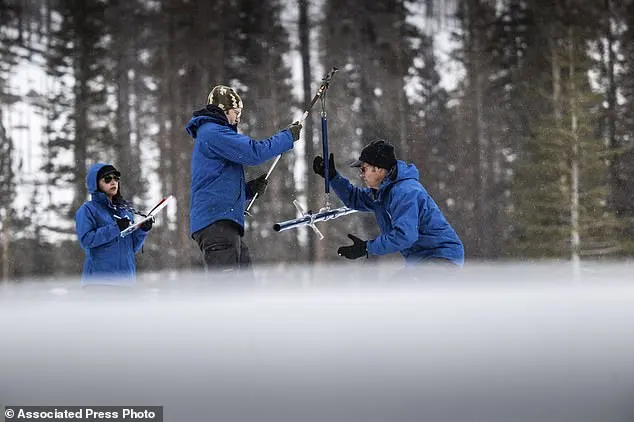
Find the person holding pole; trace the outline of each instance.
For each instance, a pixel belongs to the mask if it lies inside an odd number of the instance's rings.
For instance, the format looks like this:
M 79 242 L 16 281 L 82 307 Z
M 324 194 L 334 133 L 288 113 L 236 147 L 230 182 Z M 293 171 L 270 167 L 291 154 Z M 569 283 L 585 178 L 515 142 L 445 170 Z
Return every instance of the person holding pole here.
M 403 256 L 408 267 L 416 267 L 420 264 L 430 264 L 453 267 L 462 267 L 464 263 L 464 250 L 462 242 L 433 199 L 419 181 L 419 173 L 414 165 L 396 159 L 393 145 L 383 140 L 377 140 L 369 143 L 362 151 L 359 158 L 350 165 L 359 168 L 361 177 L 367 187 L 363 188 L 354 186 L 344 177 L 336 171 L 333 153 L 329 157 L 328 175 L 326 175 L 324 159 L 320 156 L 314 157 L 313 166 L 314 172 L 322 177 L 327 177 L 330 185 L 346 206 L 359 211 L 374 212 L 381 234 L 373 240 L 363 240 L 353 234 L 347 234 L 354 244 L 338 248 L 338 255 L 351 259 L 399 252 Z
M 242 99 L 232 87 L 217 84 L 209 93 L 206 107 L 194 112 L 185 129 L 194 141 L 191 163 L 190 233 L 203 254 L 205 270 L 235 271 L 246 270 L 253 271 L 248 248 L 243 240 L 245 205 L 254 196 L 263 194 L 267 186 L 267 174 L 246 183 L 243 165 L 257 166 L 293 148 L 294 142 L 299 139 L 302 126 L 298 121 L 267 139 L 255 140 L 236 131 L 243 109 Z

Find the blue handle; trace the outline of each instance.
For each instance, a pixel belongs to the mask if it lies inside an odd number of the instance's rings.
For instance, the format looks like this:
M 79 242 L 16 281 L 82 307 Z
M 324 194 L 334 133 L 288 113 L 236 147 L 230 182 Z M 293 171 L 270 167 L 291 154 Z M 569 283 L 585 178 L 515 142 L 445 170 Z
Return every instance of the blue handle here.
M 329 192 L 329 156 L 328 147 L 327 124 L 327 119 L 325 113 L 323 113 L 321 118 L 322 128 L 322 143 L 323 147 L 324 167 L 325 192 L 327 195 Z

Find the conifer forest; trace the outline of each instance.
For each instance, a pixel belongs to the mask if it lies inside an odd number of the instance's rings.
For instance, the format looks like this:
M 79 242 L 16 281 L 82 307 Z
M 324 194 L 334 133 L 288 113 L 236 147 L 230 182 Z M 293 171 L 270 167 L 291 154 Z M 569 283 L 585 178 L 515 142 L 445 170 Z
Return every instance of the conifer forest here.
M 269 137 L 299 118 L 328 70 L 337 67 L 326 97 L 329 148 L 341 173 L 359 185 L 358 170 L 347 166 L 370 140 L 381 138 L 395 144 L 397 158 L 416 164 L 421 180 L 464 243 L 466 266 L 471 262 L 536 261 L 622 261 L 634 256 L 634 0 L 625 0 L 329 0 L 0 0 L 0 280 L 80 273 L 84 258 L 75 230 L 74 212 L 87 200 L 86 173 L 93 162 L 111 162 L 122 173 L 121 191 L 138 209 L 147 210 L 170 193 L 175 199 L 159 217 L 137 260 L 138 272 L 202 268 L 201 253 L 189 233 L 190 162 L 193 143 L 184 128 L 193 111 L 205 106 L 210 89 L 220 83 L 238 90 L 244 103 L 239 131 L 257 140 Z M 292 200 L 313 211 L 325 206 L 324 180 L 312 172 L 313 157 L 322 154 L 321 104 L 313 106 L 295 150 L 285 153 L 270 177 L 266 193 L 256 200 L 246 221 L 245 237 L 255 264 L 283 265 L 337 261 L 336 247 L 349 243 L 347 232 L 370 238 L 379 234 L 372 213 L 357 213 L 319 224 L 324 240 L 307 227 L 275 233 L 273 224 L 298 217 Z M 269 169 L 271 162 L 244 169 L 249 180 Z M 327 199 L 334 207 L 342 204 L 332 192 Z M 397 253 L 372 260 L 402 260 Z

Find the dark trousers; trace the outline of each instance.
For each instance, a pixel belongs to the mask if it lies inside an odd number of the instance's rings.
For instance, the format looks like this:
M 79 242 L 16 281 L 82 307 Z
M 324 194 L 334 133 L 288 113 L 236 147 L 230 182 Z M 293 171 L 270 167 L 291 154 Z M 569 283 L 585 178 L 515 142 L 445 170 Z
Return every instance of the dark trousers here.
M 235 222 L 228 220 L 220 220 L 194 233 L 193 236 L 203 254 L 205 270 L 236 271 L 248 270 L 252 274 L 252 266 L 248 248 L 242 239 L 240 226 Z

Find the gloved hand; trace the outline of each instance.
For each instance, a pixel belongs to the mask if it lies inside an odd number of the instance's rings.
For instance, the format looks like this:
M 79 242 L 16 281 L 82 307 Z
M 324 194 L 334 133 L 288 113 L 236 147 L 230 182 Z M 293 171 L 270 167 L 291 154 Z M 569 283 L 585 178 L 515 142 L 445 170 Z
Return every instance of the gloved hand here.
M 343 246 L 338 248 L 337 252 L 339 256 L 343 256 L 349 259 L 356 259 L 368 255 L 367 248 L 367 242 L 349 233 L 348 236 L 354 243 L 350 246 Z
M 313 163 L 313 168 L 314 172 L 324 178 L 324 159 L 320 156 L 315 156 Z M 331 153 L 329 156 L 329 168 L 328 170 L 329 174 L 328 181 L 332 180 L 336 175 L 336 170 L 334 160 L 334 155 Z
M 288 128 L 293 136 L 293 140 L 294 142 L 298 140 L 300 136 L 300 134 L 302 127 L 301 122 L 297 121 L 291 124 Z
M 128 217 L 120 217 L 116 215 L 113 215 L 114 218 L 117 224 L 120 231 L 124 230 L 130 226 L 130 221 Z
M 247 187 L 252 191 L 253 195 L 258 194 L 258 196 L 262 196 L 266 190 L 268 183 L 266 179 L 266 174 L 262 174 L 262 175 L 248 182 L 247 183 Z
M 145 221 L 139 228 L 147 232 L 151 230 L 153 226 L 154 221 L 155 221 L 153 216 L 151 219 Z

